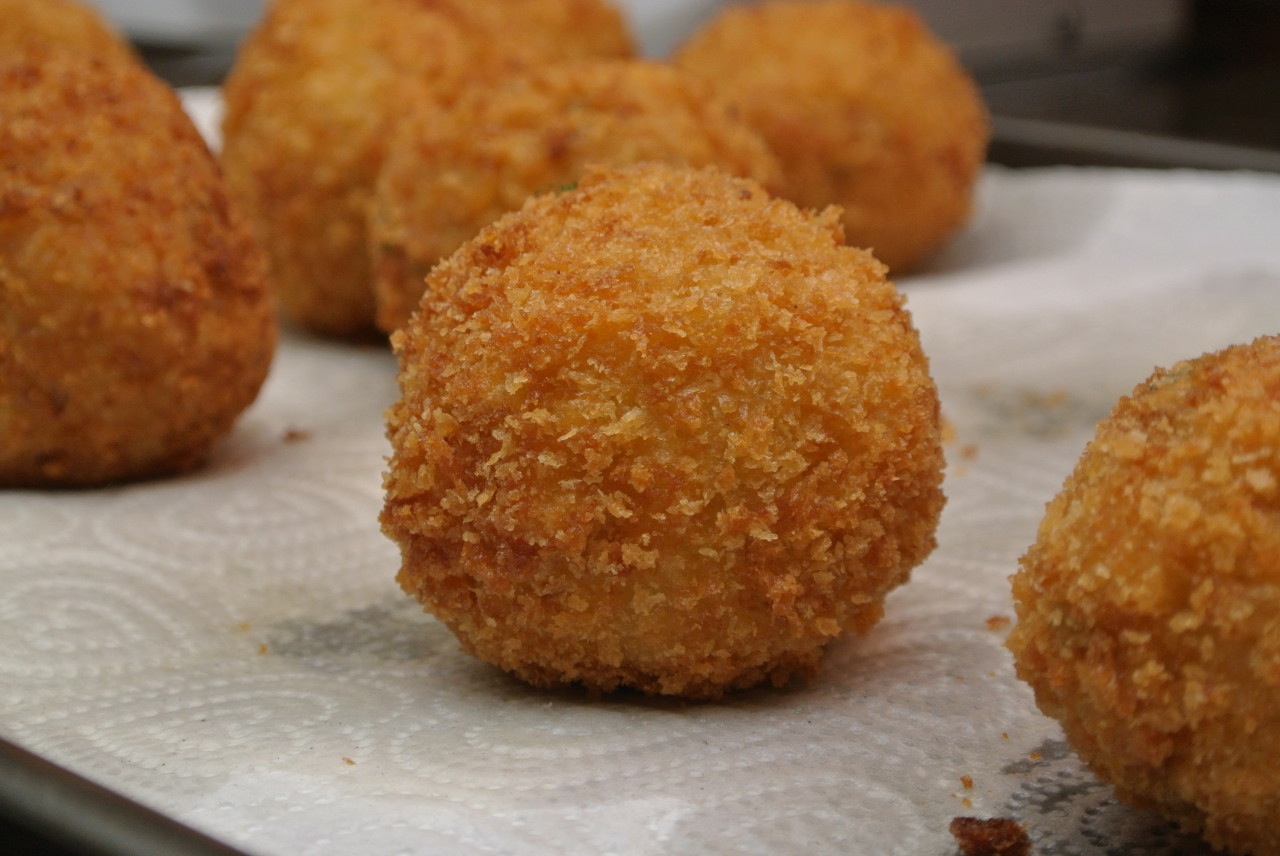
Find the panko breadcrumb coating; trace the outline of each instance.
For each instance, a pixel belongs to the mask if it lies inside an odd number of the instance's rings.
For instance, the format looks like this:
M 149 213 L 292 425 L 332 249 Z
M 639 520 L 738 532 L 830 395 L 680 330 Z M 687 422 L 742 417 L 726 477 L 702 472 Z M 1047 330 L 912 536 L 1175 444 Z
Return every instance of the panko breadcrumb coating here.
M 1280 815 L 1280 338 L 1270 336 L 1159 371 L 1125 398 L 1102 424 L 1061 492 L 1049 505 L 1037 538 L 1012 581 L 1019 620 L 1008 641 L 1020 676 L 1033 687 L 1041 710 L 1058 720 L 1081 757 L 1127 801 L 1156 808 L 1222 850 L 1256 856 L 1280 854 L 1275 822 Z
M 193 468 L 256 395 L 272 359 L 276 332 L 262 253 L 232 208 L 215 161 L 172 91 L 133 60 L 83 58 L 80 52 L 40 46 L 0 59 L 0 486 L 78 486 L 155 476 Z
M 606 692 L 619 686 L 704 700 L 738 688 L 814 674 L 825 645 L 849 631 L 867 632 L 883 614 L 883 600 L 931 550 L 943 498 L 938 398 L 903 300 L 870 253 L 842 245 L 837 211 L 812 215 L 722 171 L 650 164 L 589 169 L 575 190 L 541 195 L 489 227 L 431 271 L 421 308 L 391 340 L 399 356 L 402 397 L 387 413 L 393 454 L 385 480 L 384 530 L 402 549 L 399 583 L 455 632 L 469 651 L 537 686 L 579 684 Z
M 341 337 L 374 332 L 374 296 L 368 244 L 368 205 L 394 124 L 414 101 L 450 102 L 465 85 L 479 83 L 511 70 L 562 58 L 630 55 L 633 46 L 620 14 L 603 0 L 275 0 L 242 48 L 224 86 L 223 162 L 234 191 L 247 210 L 270 258 L 272 279 L 284 315 L 311 330 Z
M 691 36 L 673 55 L 677 65 L 707 76 L 743 110 L 745 118 L 763 134 L 781 160 L 786 180 L 785 195 L 804 207 L 842 206 L 849 243 L 871 249 L 896 275 L 911 270 L 945 242 L 966 222 L 988 138 L 987 115 L 975 84 L 946 47 L 928 31 L 917 15 L 906 7 L 849 0 L 770 0 L 726 7 Z
M 418 302 L 427 270 L 500 215 L 516 209 L 533 193 L 571 185 L 589 162 L 617 166 L 654 159 L 698 167 L 713 165 L 776 189 L 780 178 L 778 164 L 762 140 L 701 82 L 669 66 L 635 60 L 602 60 L 551 65 L 514 77 L 500 87 L 473 87 L 449 110 L 421 110 L 403 121 L 377 183 L 371 228 L 379 327 L 389 332 L 403 326 Z
M 17 50 L 38 46 L 70 50 L 85 56 L 101 57 L 110 60 L 133 60 L 137 57 L 124 38 L 92 7 L 72 0 L 0 0 L 0 60 L 13 59 Z

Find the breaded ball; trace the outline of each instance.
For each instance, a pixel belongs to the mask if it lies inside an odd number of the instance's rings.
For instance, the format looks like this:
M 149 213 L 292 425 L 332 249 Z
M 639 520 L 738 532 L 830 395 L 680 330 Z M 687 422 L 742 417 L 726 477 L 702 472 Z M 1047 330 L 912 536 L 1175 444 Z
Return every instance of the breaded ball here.
M 182 472 L 197 465 L 259 391 L 274 352 L 275 330 L 262 253 L 231 206 L 218 166 L 172 91 L 135 62 L 85 58 L 70 50 L 23 50 L 0 61 L 0 486 L 82 486 Z
M 589 162 L 616 166 L 653 159 L 699 167 L 712 165 L 776 188 L 781 173 L 763 140 L 720 101 L 705 83 L 669 66 L 635 60 L 600 60 L 547 66 L 513 78 L 500 87 L 473 87 L 450 110 L 421 110 L 403 121 L 377 183 L 371 226 L 378 325 L 389 332 L 404 325 L 423 292 L 423 280 L 429 268 L 503 213 L 519 208 L 531 194 L 573 184 Z
M 1019 622 L 1008 640 L 1020 676 L 1033 687 L 1041 710 L 1058 720 L 1081 757 L 1127 801 L 1156 808 L 1222 850 L 1257 856 L 1280 854 L 1275 822 L 1280 815 L 1280 338 L 1270 336 L 1159 371 L 1125 398 L 1102 424 L 1060 493 L 1049 505 L 1037 538 L 1012 581 Z
M 0 0 L 0 50 L 0 61 L 13 58 L 17 50 L 38 46 L 59 48 L 107 59 L 133 60 L 137 57 L 124 39 L 93 7 L 71 0 Z
M 930 553 L 942 501 L 938 396 L 902 298 L 871 254 L 842 245 L 837 213 L 809 214 L 713 167 L 697 170 L 654 163 L 588 170 L 575 190 L 542 195 L 493 224 L 431 271 L 420 311 L 391 339 L 399 356 L 402 397 L 387 413 L 393 453 L 385 479 L 384 531 L 402 548 L 401 585 L 451 628 L 474 654 L 538 686 L 577 684 L 604 691 L 620 687 L 700 699 L 764 682 L 814 674 L 825 645 L 849 631 L 867 632 L 882 615 L 884 598 Z
M 374 298 L 368 241 L 368 207 L 394 124 L 414 101 L 451 102 L 465 85 L 479 83 L 511 70 L 564 57 L 630 55 L 631 42 L 620 14 L 603 0 L 276 0 L 243 46 L 224 86 L 223 162 L 235 195 L 242 201 L 269 256 L 271 277 L 284 315 L 304 327 L 331 336 L 357 336 L 374 332 Z
M 689 38 L 677 51 L 673 61 L 714 81 L 770 143 L 782 163 L 786 180 L 785 195 L 804 207 L 843 206 L 845 231 L 851 244 L 869 248 L 897 274 L 909 271 L 950 238 L 967 220 L 988 137 L 987 117 L 977 87 L 949 51 L 907 7 L 845 0 L 802 2 L 772 1 L 726 7 Z

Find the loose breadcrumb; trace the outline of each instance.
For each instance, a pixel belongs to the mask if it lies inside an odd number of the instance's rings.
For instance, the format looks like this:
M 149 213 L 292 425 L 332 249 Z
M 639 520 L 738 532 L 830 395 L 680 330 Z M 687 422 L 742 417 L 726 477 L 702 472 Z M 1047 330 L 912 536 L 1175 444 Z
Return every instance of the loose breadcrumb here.
M 1028 856 L 1032 852 L 1031 841 L 1024 826 L 1009 818 L 993 818 L 957 817 L 952 819 L 949 829 L 956 841 L 963 856 Z

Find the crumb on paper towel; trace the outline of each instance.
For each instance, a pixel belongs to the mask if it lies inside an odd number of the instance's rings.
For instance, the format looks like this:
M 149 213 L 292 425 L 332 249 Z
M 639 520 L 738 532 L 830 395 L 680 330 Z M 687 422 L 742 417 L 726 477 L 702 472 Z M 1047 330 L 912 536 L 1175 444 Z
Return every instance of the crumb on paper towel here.
M 969 790 L 973 789 L 974 785 L 973 778 L 968 775 L 961 775 L 960 780 L 964 789 Z
M 1050 409 L 1061 408 L 1070 402 L 1070 394 L 1065 389 L 1057 389 L 1046 393 L 1031 391 L 1025 392 L 1025 399 L 1029 406 Z
M 1008 616 L 1000 615 L 993 615 L 985 620 L 985 624 L 988 629 L 997 632 L 1006 630 L 1012 625 L 1012 620 Z
M 343 763 L 348 766 L 353 766 L 357 764 L 355 760 L 349 757 L 343 756 L 342 759 Z
M 1030 839 L 1024 826 L 1011 818 L 994 818 L 954 817 L 949 828 L 963 856 L 1028 856 L 1032 852 Z
M 289 427 L 284 432 L 282 436 L 282 441 L 287 444 L 290 444 L 307 441 L 313 436 L 309 430 L 293 427 Z

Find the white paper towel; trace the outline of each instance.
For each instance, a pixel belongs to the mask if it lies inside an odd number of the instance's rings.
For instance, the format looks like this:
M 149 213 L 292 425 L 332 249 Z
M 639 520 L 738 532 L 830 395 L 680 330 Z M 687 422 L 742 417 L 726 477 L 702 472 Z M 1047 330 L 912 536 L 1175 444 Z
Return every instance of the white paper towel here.
M 1260 175 L 1062 169 L 1022 172 L 992 169 L 985 175 L 973 226 L 925 273 L 903 281 L 954 432 L 939 549 L 888 602 L 887 618 L 868 637 L 836 643 L 819 678 L 803 688 L 751 691 L 708 706 L 535 691 L 470 658 L 396 587 L 397 553 L 377 530 L 384 441 L 381 412 L 395 394 L 393 359 L 386 353 L 287 334 L 265 391 L 208 468 L 183 478 L 93 492 L 0 492 L 0 735 L 256 854 L 947 854 L 955 851 L 946 827 L 955 815 L 1010 816 L 1026 823 L 1041 854 L 1199 852 L 1152 815 L 1118 805 L 1078 761 L 1014 675 L 999 619 L 1013 616 L 1007 578 L 1100 416 L 1156 366 L 1280 329 L 1280 178 Z

